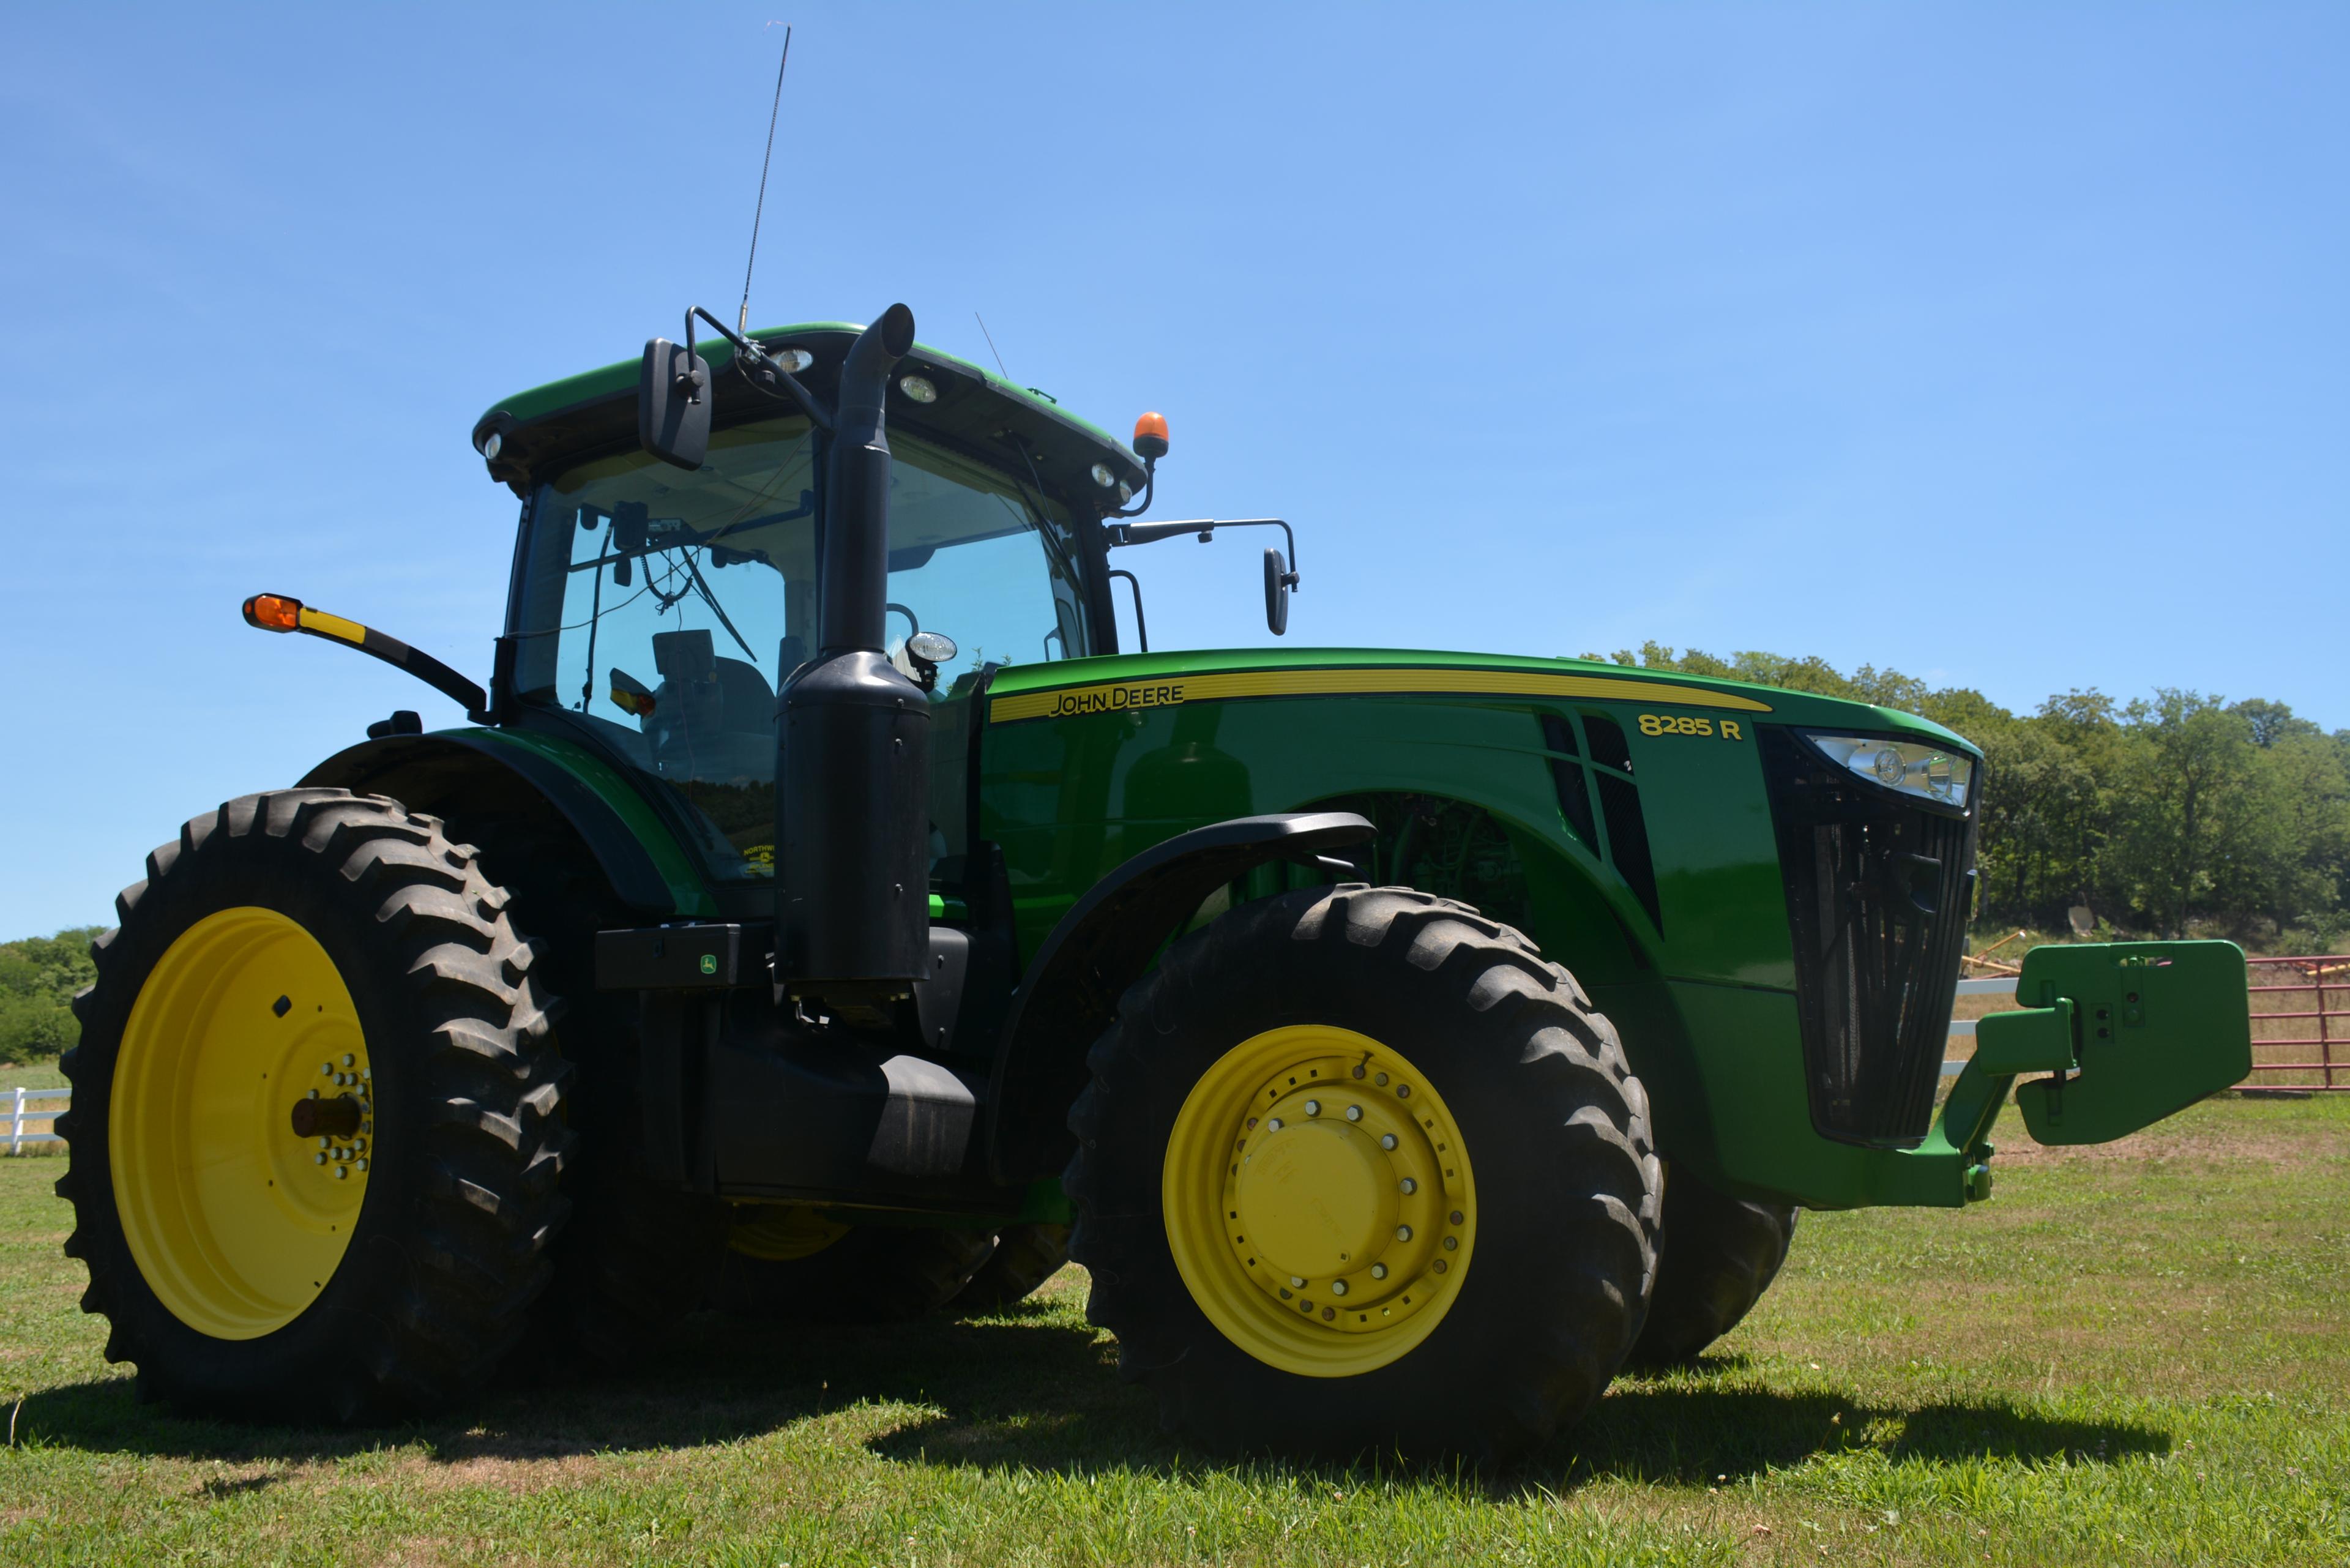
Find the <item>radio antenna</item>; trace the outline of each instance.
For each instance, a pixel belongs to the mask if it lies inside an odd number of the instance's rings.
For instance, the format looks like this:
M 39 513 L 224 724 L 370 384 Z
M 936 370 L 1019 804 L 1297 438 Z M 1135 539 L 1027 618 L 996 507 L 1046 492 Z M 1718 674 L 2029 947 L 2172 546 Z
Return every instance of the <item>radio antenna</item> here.
M 998 361 L 999 369 L 1006 381 L 1010 379 L 1008 370 L 1004 366 L 1000 353 L 993 342 L 991 333 L 987 329 L 983 317 L 975 310 L 974 315 L 987 341 L 992 354 Z
M 773 142 L 788 57 L 792 28 L 787 26 L 771 111 L 771 119 L 763 163 L 749 255 L 746 265 L 745 283 L 738 319 L 737 333 L 747 333 L 748 302 L 764 208 L 764 195 L 772 158 Z

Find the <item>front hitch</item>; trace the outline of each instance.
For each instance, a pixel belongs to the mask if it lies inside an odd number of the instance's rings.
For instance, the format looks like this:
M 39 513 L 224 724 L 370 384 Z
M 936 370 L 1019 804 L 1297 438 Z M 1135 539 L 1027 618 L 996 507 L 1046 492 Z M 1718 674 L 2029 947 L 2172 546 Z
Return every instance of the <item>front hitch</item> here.
M 1941 1130 L 1950 1147 L 1971 1152 L 1981 1145 L 2011 1085 L 2023 1074 L 2047 1073 L 2020 1085 L 2014 1092 L 2029 1134 L 2043 1146 L 2112 1142 L 2243 1080 L 2251 1065 L 2246 962 L 2241 949 L 2230 942 L 2204 940 L 2041 946 L 2027 953 L 2016 988 L 2021 1010 L 1988 1015 L 1978 1023 L 1975 1054 L 1954 1085 L 1943 1114 Z M 1968 1170 L 1970 1189 L 1979 1182 L 1980 1163 Z

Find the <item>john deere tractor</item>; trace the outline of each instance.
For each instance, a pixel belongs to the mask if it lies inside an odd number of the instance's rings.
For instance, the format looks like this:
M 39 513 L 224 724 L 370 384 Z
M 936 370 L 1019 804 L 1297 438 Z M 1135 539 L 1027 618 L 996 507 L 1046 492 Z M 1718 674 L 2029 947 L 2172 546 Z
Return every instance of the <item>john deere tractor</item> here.
M 2239 1080 L 2249 1060 L 2241 954 L 2222 942 L 2042 948 L 1945 1094 L 1942 1061 L 1970 901 L 1981 760 L 1962 739 L 1909 714 L 1727 681 L 1538 658 L 1357 649 L 1150 652 L 1133 572 L 1143 546 L 1261 524 L 1269 628 L 1284 630 L 1298 551 L 1280 519 L 1142 521 L 1168 431 L 1146 414 L 1129 445 L 916 336 L 902 305 L 874 322 L 697 337 L 501 401 L 472 431 L 489 474 L 521 502 L 507 609 L 486 689 L 378 630 L 278 594 L 246 602 L 254 626 L 327 639 L 402 667 L 460 702 L 471 725 L 431 733 L 402 711 L 299 780 L 192 818 L 120 898 L 70 1057 L 72 1253 L 145 1396 L 233 1417 L 369 1422 L 463 1400 L 504 1366 L 546 1373 L 616 1361 L 690 1310 L 865 1323 L 1003 1309 L 1073 1258 L 1089 1272 L 1091 1314 L 1180 1433 L 1226 1449 L 1507 1456 L 1588 1408 L 1622 1365 L 1686 1362 L 1741 1319 L 1781 1266 L 1800 1209 L 1969 1205 L 1991 1191 L 1991 1123 L 2013 1085 L 2030 1136 L 2051 1144 L 2114 1139 Z

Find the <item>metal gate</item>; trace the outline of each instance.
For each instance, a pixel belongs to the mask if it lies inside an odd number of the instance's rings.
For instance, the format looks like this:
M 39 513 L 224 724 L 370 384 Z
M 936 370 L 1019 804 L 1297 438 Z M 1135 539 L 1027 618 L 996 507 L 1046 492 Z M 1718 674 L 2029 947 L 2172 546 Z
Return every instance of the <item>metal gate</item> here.
M 2249 960 L 2253 1057 L 2251 1083 L 2271 1086 L 2350 1093 L 2350 954 L 2297 958 L 2257 958 Z

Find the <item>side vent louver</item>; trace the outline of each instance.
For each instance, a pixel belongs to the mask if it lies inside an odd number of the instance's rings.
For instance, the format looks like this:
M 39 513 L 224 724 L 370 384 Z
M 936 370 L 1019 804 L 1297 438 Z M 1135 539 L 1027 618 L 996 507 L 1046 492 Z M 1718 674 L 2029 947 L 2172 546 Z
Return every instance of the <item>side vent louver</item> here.
M 1555 754 L 1548 761 L 1564 818 L 1575 837 L 1587 848 L 1597 854 L 1599 840 L 1583 767 L 1577 763 L 1564 759 L 1580 755 L 1573 728 L 1561 714 L 1543 714 L 1541 723 L 1546 749 Z
M 1610 859 L 1660 933 L 1662 927 L 1659 899 L 1650 846 L 1637 787 L 1631 781 L 1632 761 L 1624 732 L 1613 719 L 1603 714 L 1586 712 L 1582 717 L 1598 791 L 1601 815 L 1606 826 Z

